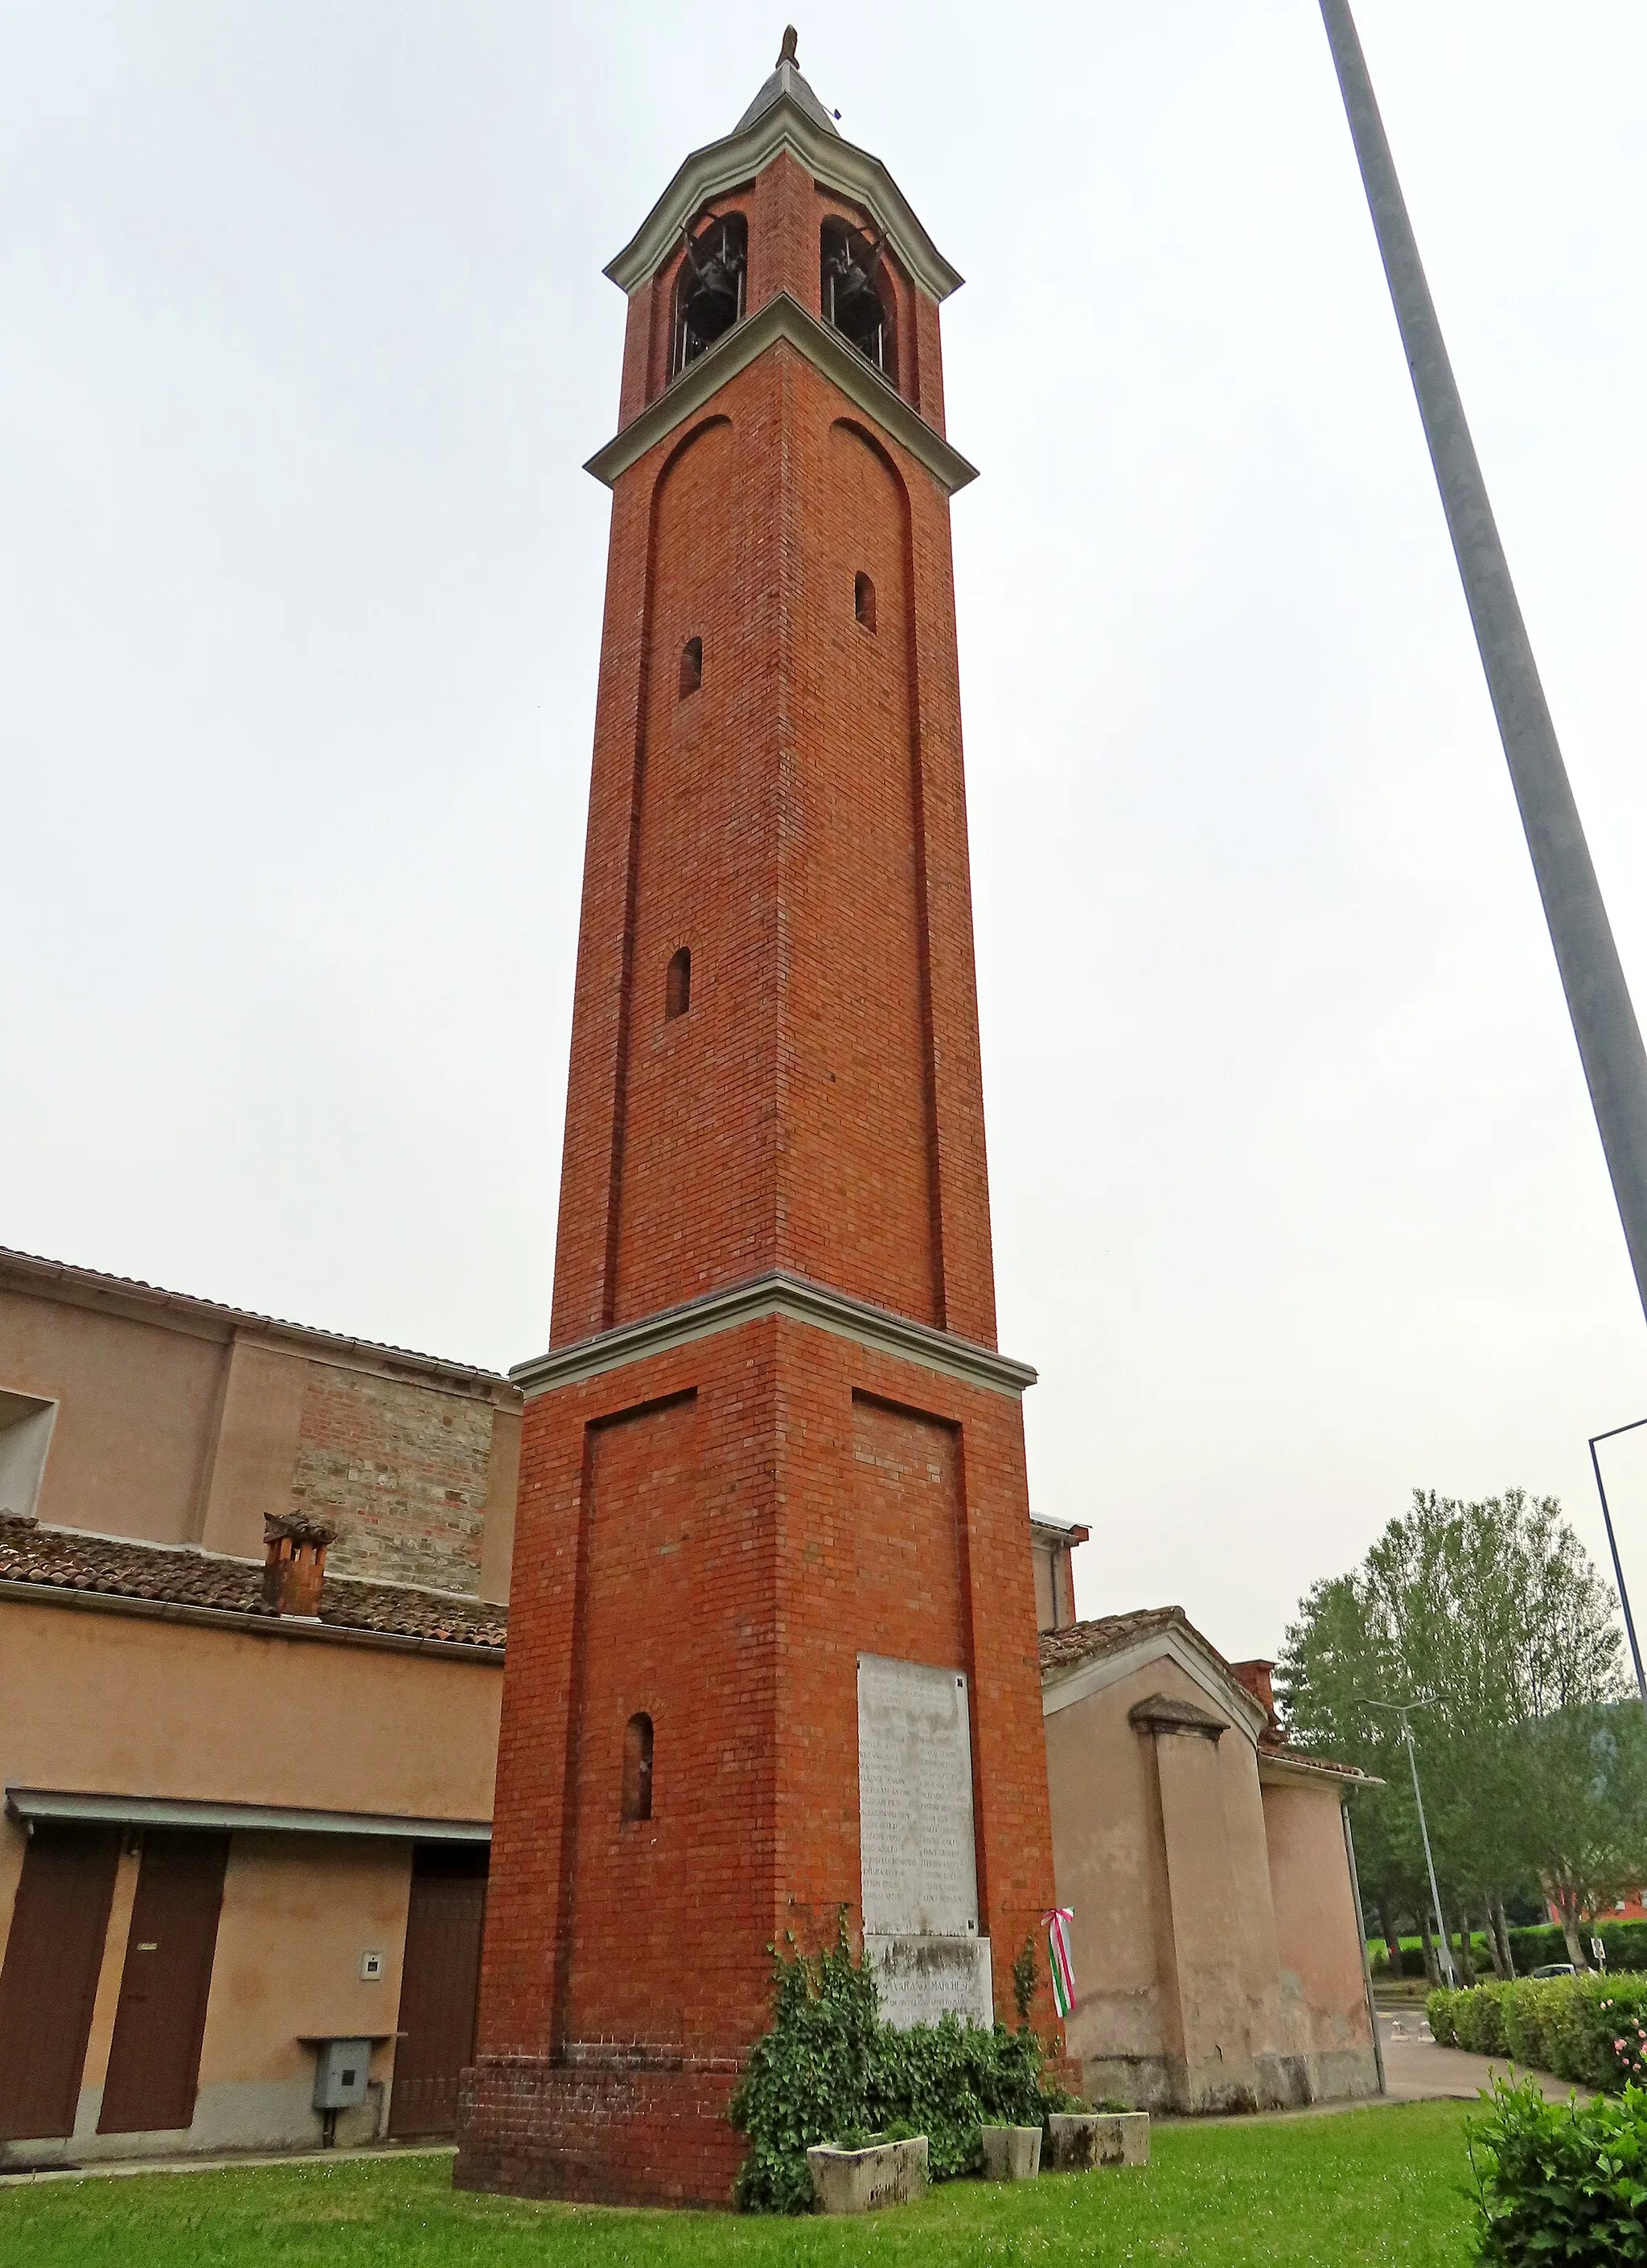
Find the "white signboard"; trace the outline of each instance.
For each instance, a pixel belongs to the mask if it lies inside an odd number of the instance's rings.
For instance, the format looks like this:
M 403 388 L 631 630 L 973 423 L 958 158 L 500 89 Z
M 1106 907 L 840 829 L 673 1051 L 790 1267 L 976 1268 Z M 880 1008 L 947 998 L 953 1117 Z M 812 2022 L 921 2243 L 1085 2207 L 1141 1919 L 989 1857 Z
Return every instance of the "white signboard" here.
M 977 1936 L 979 1925 L 967 1681 L 962 1673 L 862 1654 L 858 1662 L 860 1801 L 863 1926 L 867 1936 Z

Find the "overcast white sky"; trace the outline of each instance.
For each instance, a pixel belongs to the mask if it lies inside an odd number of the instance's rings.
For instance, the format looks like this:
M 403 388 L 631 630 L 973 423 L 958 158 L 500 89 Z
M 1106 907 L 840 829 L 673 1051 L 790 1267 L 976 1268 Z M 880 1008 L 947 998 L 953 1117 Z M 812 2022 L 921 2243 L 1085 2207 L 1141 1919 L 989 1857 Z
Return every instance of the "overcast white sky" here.
M 1002 1346 L 1041 1367 L 1027 1410 L 1035 1504 L 1092 1524 L 1079 1596 L 1089 1614 L 1178 1601 L 1230 1654 L 1271 1650 L 1307 1583 L 1350 1565 L 1415 1484 L 1476 1495 L 1514 1483 L 1561 1493 L 1599 1555 L 1584 1436 L 1647 1411 L 1647 1342 L 1394 329 L 1314 0 L 923 7 L 841 0 L 800 23 L 801 65 L 850 136 L 884 158 L 969 284 L 945 310 L 950 435 L 985 472 L 954 512 Z M 579 468 L 615 421 L 623 301 L 601 275 L 687 150 L 729 130 L 776 55 L 782 8 L 524 0 L 0 0 L 1 1242 L 314 1322 L 504 1366 L 545 1344 L 608 497 Z M 1647 1006 L 1643 385 L 1647 13 L 1631 0 L 1361 0 L 1361 28 L 1626 962 Z M 1647 1602 L 1647 1447 L 1616 1453 L 1620 1523 Z

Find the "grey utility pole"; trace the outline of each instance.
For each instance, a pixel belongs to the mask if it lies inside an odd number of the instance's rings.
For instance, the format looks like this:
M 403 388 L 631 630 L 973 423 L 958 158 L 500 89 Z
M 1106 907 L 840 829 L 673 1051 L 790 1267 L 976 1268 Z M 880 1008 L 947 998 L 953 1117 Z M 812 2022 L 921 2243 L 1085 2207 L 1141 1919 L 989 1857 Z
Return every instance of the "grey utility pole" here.
M 1577 811 L 1347 0 L 1319 2 L 1418 403 L 1638 1287 L 1647 1309 L 1647 1057 Z
M 1643 1418 L 1589 1439 L 1589 1447 L 1600 1503 L 1637 1684 L 1643 1708 L 1647 1711 L 1647 1676 L 1643 1665 L 1598 1454 L 1598 1443 L 1647 1425 L 1647 1420 Z

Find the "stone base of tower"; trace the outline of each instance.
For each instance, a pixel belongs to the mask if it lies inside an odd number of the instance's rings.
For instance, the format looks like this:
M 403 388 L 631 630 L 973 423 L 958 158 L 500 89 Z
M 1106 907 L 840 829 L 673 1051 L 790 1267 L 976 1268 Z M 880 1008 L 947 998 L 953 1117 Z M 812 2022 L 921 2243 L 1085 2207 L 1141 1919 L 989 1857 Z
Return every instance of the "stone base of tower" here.
M 623 2205 L 727 2206 L 748 2144 L 729 2124 L 726 2109 L 737 2073 L 731 2062 L 569 2061 L 506 2057 L 483 2059 L 464 2074 L 455 2187 L 577 2203 Z

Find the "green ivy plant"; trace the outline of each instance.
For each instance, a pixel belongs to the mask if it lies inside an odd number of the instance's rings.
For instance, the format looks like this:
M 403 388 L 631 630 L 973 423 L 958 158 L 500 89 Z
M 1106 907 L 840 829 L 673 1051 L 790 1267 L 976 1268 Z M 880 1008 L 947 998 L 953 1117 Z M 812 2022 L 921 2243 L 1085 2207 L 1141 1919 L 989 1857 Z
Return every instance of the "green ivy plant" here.
M 944 2181 L 976 2169 L 981 2160 L 980 2128 L 986 2124 L 1042 2124 L 1047 2112 L 1078 2107 L 1075 2098 L 1045 2076 L 1043 2044 L 1028 2025 L 978 2027 L 948 2015 L 936 2024 L 900 2030 L 882 2021 L 874 1974 L 850 1947 L 843 1912 L 834 1946 L 809 1956 L 789 1943 L 775 1953 L 773 2028 L 755 2046 L 729 2105 L 729 2117 L 751 2146 L 738 2178 L 737 2200 L 746 2209 L 793 2213 L 809 2210 L 813 2195 L 805 2152 L 819 2143 L 857 2148 L 870 2139 L 927 2136 L 931 2178 Z

